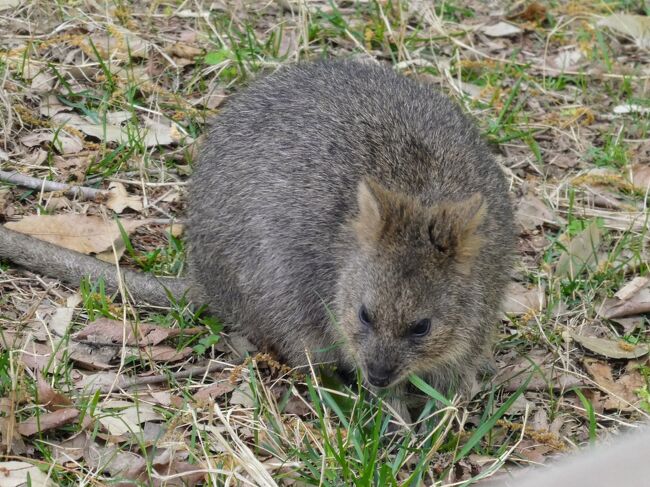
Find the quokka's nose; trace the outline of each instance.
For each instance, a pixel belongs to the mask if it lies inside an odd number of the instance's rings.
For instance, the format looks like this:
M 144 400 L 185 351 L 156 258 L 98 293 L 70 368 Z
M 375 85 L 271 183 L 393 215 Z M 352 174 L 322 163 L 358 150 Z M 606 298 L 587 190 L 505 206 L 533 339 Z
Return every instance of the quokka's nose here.
M 373 366 L 368 368 L 368 379 L 371 385 L 378 387 L 386 387 L 391 381 L 393 374 L 395 370 L 394 367 L 390 367 L 383 365 Z

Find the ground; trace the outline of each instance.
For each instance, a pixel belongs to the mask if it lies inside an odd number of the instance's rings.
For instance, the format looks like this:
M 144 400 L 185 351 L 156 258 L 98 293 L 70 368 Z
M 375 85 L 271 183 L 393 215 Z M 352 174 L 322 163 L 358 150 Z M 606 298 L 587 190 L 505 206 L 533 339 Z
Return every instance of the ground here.
M 429 404 L 416 426 L 388 434 L 389 412 L 360 387 L 349 390 L 318 375 L 293 372 L 222 329 L 218 321 L 179 302 L 155 309 L 130 300 L 127 291 L 107 295 L 100 282 L 85 281 L 71 287 L 0 261 L 0 476 L 14 486 L 30 477 L 33 485 L 248 485 L 468 485 L 490 476 L 503 476 L 521 466 L 540 464 L 630 428 L 650 415 L 648 344 L 649 301 L 647 199 L 650 186 L 650 44 L 649 9 L 642 0 L 532 1 L 277 1 L 113 2 L 0 0 L 0 222 L 111 261 L 114 252 L 123 253 L 119 266 L 164 275 L 181 275 L 184 267 L 183 219 L 186 181 L 192 170 L 193 145 L 225 99 L 256 77 L 298 60 L 337 56 L 375 59 L 446 92 L 476 119 L 510 183 L 519 233 L 517 262 L 495 345 L 498 372 L 468 405 L 455 398 Z M 83 197 L 45 183 L 66 183 L 90 188 Z M 246 351 L 252 357 L 235 366 Z

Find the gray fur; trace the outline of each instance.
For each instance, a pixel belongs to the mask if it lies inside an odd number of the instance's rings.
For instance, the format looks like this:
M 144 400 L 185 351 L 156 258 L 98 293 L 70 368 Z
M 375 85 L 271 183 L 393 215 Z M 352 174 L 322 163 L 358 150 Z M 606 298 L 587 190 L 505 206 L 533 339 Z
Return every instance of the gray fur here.
M 284 68 L 233 97 L 212 124 L 205 138 L 190 186 L 188 233 L 191 279 L 198 287 L 198 298 L 229 323 L 241 327 L 257 344 L 270 346 L 292 365 L 306 364 L 305 350 L 314 361 L 333 361 L 348 369 L 388 364 L 396 369 L 394 384 L 399 388 L 407 373 L 417 372 L 443 390 L 454 384 L 469 387 L 479 367 L 487 361 L 496 314 L 508 278 L 514 234 L 506 181 L 474 126 L 453 102 L 432 89 L 382 67 L 351 62 L 329 61 Z M 460 213 L 442 212 L 434 230 L 443 234 L 456 216 L 471 219 L 474 210 L 461 209 L 464 201 L 479 192 L 486 212 L 475 235 L 483 242 L 467 273 L 461 271 L 456 261 L 417 236 L 429 211 L 450 202 L 460 202 Z M 362 180 L 374 181 L 396 198 L 403 198 L 408 218 L 397 221 L 396 234 L 373 247 L 364 248 L 353 222 L 359 219 L 359 185 Z M 404 337 L 409 322 L 426 317 L 434 321 L 430 339 L 418 342 Z M 360 304 L 365 303 L 376 321 L 371 330 L 363 329 L 356 318 Z

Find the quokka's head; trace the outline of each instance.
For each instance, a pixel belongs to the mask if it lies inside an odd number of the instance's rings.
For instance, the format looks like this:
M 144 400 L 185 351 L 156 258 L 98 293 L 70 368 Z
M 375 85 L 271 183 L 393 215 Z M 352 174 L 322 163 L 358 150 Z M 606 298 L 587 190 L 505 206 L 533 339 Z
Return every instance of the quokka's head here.
M 389 387 L 405 379 L 408 374 L 429 371 L 441 365 L 452 363 L 465 353 L 472 334 L 479 332 L 480 322 L 477 316 L 477 293 L 471 293 L 473 268 L 484 241 L 480 228 L 486 216 L 486 205 L 480 193 L 471 194 L 461 201 L 444 201 L 429 207 L 413 197 L 386 188 L 374 181 L 366 179 L 360 182 L 357 193 L 358 211 L 348 223 L 352 250 L 342 265 L 336 299 L 337 322 L 343 335 L 346 351 L 361 370 L 366 381 L 375 387 Z

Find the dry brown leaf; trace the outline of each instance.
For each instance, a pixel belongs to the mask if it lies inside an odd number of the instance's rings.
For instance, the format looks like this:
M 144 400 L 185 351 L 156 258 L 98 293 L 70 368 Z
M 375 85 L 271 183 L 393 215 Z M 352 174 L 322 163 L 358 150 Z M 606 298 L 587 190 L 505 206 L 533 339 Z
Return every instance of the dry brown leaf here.
M 182 58 L 193 60 L 197 57 L 202 55 L 204 51 L 201 49 L 185 43 L 178 42 L 165 49 L 167 53 L 177 57 Z
M 159 326 L 142 323 L 134 325 L 130 323 L 126 324 L 122 321 L 105 318 L 101 318 L 89 324 L 84 328 L 73 336 L 74 340 L 100 344 L 112 344 L 136 346 L 145 346 L 156 345 L 168 338 L 184 335 L 186 336 L 199 334 L 204 332 L 203 328 L 197 327 L 180 330 L 179 328 L 167 328 Z
M 51 92 L 55 84 L 57 77 L 51 73 L 47 71 L 40 71 L 31 81 L 31 91 L 38 94 L 42 94 Z
M 49 476 L 41 471 L 38 467 L 28 463 L 19 461 L 9 461 L 7 462 L 0 462 L 0 484 L 4 487 L 25 487 L 29 485 L 32 487 L 55 487 L 55 484 L 50 480 Z
M 138 196 L 132 196 L 128 194 L 124 185 L 118 182 L 111 182 L 108 188 L 109 195 L 106 204 L 107 207 L 119 214 L 123 212 L 126 208 L 130 208 L 138 212 L 142 212 L 143 206 L 142 199 Z
M 603 406 L 605 410 L 610 410 L 633 411 L 640 400 L 635 392 L 646 384 L 645 380 L 637 369 L 627 370 L 618 380 L 614 380 L 611 366 L 607 363 L 603 361 L 591 359 L 587 359 L 582 362 L 589 374 L 603 391 L 607 393 Z
M 643 277 L 637 277 L 625 286 L 615 294 L 615 298 L 606 298 L 598 311 L 599 315 L 607 319 L 614 319 L 644 314 L 650 312 L 650 279 Z
M 234 384 L 227 380 L 221 380 L 223 381 L 216 382 L 207 386 L 202 387 L 199 391 L 194 394 L 193 399 L 198 402 L 206 402 L 212 399 L 212 400 L 217 399 L 228 393 L 232 392 L 236 387 Z
M 566 49 L 562 50 L 552 59 L 550 64 L 554 67 L 562 71 L 572 71 L 577 70 L 580 62 L 584 57 L 582 53 L 579 49 L 573 48 L 571 49 Z
M 96 123 L 76 113 L 58 113 L 51 118 L 53 122 L 72 127 L 92 137 L 105 142 L 128 143 L 131 135 L 127 129 L 118 125 L 132 116 L 126 112 L 116 112 L 114 113 L 107 113 L 105 122 Z M 139 129 L 143 145 L 150 147 L 161 145 L 169 145 L 179 141 L 181 135 L 175 135 L 178 131 L 176 125 L 165 120 L 146 118 L 142 119 L 143 124 Z
M 79 138 L 73 135 L 70 135 L 61 130 L 56 132 L 49 129 L 41 131 L 36 131 L 19 139 L 21 143 L 28 147 L 38 146 L 44 142 L 50 143 L 60 152 L 64 154 L 74 154 L 83 150 L 83 143 Z
M 558 368 L 553 367 L 553 360 L 551 356 L 545 353 L 538 351 L 534 351 L 524 357 L 517 357 L 512 363 L 502 364 L 497 375 L 492 382 L 496 384 L 504 384 L 504 390 L 512 392 L 516 390 L 529 379 L 527 391 L 547 391 L 551 388 L 554 390 L 565 390 L 574 387 L 578 387 L 585 386 L 581 378 L 575 375 L 567 373 Z
M 91 42 L 104 59 L 109 59 L 116 58 L 122 60 L 127 60 L 130 58 L 147 58 L 149 50 L 151 49 L 151 44 L 130 31 L 112 23 L 111 27 L 113 36 L 102 32 L 95 32 L 86 38 L 84 38 L 85 48 L 92 51 Z
M 53 159 L 54 165 L 58 171 L 58 181 L 66 182 L 71 179 L 81 182 L 85 179 L 85 175 L 91 162 L 91 158 L 84 156 L 69 157 L 56 155 Z
M 116 436 L 123 436 L 140 430 L 140 424 L 150 421 L 163 421 L 162 415 L 153 409 L 152 405 L 146 403 L 140 402 L 136 404 L 126 401 L 111 401 L 99 408 L 97 414 L 98 420 L 111 435 Z
M 650 17 L 643 15 L 621 14 L 613 14 L 599 21 L 598 25 L 602 27 L 606 27 L 619 34 L 630 37 L 634 40 L 637 46 L 642 49 L 650 49 Z
M 254 406 L 254 403 L 250 386 L 247 382 L 242 382 L 233 392 L 230 401 L 230 405 L 240 405 L 245 408 L 250 408 Z
M 82 374 L 75 382 L 74 387 L 77 389 L 93 391 L 100 390 L 108 390 L 114 387 L 116 391 L 127 385 L 127 377 L 122 374 L 118 376 L 115 372 L 109 371 L 91 374 Z
M 589 226 L 577 235 L 566 245 L 566 249 L 561 255 L 556 265 L 555 274 L 556 278 L 566 278 L 575 279 L 580 273 L 596 264 L 598 260 L 597 251 L 600 244 L 601 232 L 595 220 Z
M 292 395 L 287 402 L 285 407 L 282 412 L 285 414 L 291 414 L 303 417 L 310 415 L 312 411 L 308 404 L 305 401 L 305 400 L 295 395 Z
M 18 432 L 23 436 L 31 436 L 39 432 L 42 432 L 57 428 L 64 425 L 73 423 L 79 415 L 79 410 L 72 408 L 67 408 L 65 409 L 59 409 L 50 413 L 42 414 L 37 417 L 33 417 L 18 424 L 17 427 Z
M 615 297 L 621 300 L 625 301 L 631 298 L 650 283 L 650 277 L 645 277 L 637 276 L 631 281 L 618 291 L 615 293 Z
M 70 107 L 61 103 L 60 102 L 56 95 L 50 94 L 42 97 L 40 103 L 39 111 L 41 116 L 48 117 L 52 117 L 58 113 L 72 110 L 72 107 Z
M 49 440 L 48 444 L 52 449 L 53 459 L 59 464 L 64 465 L 69 462 L 75 462 L 83 457 L 84 449 L 90 440 L 89 432 L 83 432 L 61 442 L 60 443 L 53 440 Z
M 62 214 L 60 215 L 36 215 L 28 216 L 16 222 L 9 222 L 4 225 L 10 229 L 85 254 L 96 254 L 107 253 L 97 257 L 109 262 L 115 261 L 111 258 L 113 254 L 111 246 L 114 245 L 119 258 L 124 251 L 124 245 L 117 223 L 113 221 L 108 222 L 99 217 L 74 214 Z M 128 234 L 140 226 L 147 223 L 147 220 L 122 220 L 121 224 Z
M 145 118 L 144 121 L 145 126 L 143 142 L 145 146 L 150 147 L 159 145 L 164 146 L 179 142 L 182 137 L 176 125 L 171 123 L 166 120 L 160 118 L 156 119 Z
M 520 200 L 517 207 L 516 218 L 523 229 L 527 231 L 532 231 L 544 225 L 550 225 L 556 227 L 564 223 L 563 219 L 554 214 L 544 203 L 544 202 L 529 192 Z
M 481 27 L 482 32 L 491 37 L 508 37 L 516 35 L 522 33 L 522 29 L 510 23 L 504 22 L 498 22 L 497 24 L 486 26 Z
M 632 316 L 634 317 L 620 318 L 610 318 L 615 322 L 620 325 L 623 329 L 624 334 L 629 334 L 633 332 L 637 329 L 643 328 L 646 319 L 642 316 Z
M 50 346 L 40 343 L 38 343 L 32 340 L 22 347 L 20 359 L 26 367 L 30 368 L 30 369 L 42 372 L 49 366 L 50 370 L 52 370 L 58 366 L 63 350 L 60 349 L 54 358 Z
M 612 111 L 616 114 L 628 114 L 633 113 L 637 114 L 644 115 L 650 114 L 650 108 L 642 105 L 634 104 L 626 103 L 628 104 L 621 104 L 614 107 Z
M 649 346 L 645 344 L 633 345 L 621 340 L 613 340 L 570 333 L 571 337 L 582 346 L 593 352 L 606 357 L 617 359 L 634 359 L 645 355 L 650 352 Z
M 157 345 L 159 346 L 147 347 L 141 352 L 146 355 L 150 359 L 157 362 L 176 362 L 184 359 L 192 355 L 193 351 L 190 347 L 186 347 L 179 350 L 175 348 L 163 345 Z
M 525 7 L 521 12 L 517 12 L 510 14 L 507 18 L 511 20 L 518 19 L 528 22 L 540 22 L 546 19 L 547 8 L 543 5 L 538 2 L 532 2 Z
M 48 410 L 53 411 L 69 407 L 74 403 L 66 396 L 55 391 L 39 373 L 37 381 L 37 394 L 38 404 L 45 406 Z
M 119 359 L 120 349 L 114 346 L 97 346 L 71 341 L 67 348 L 67 352 L 70 359 L 80 368 L 88 370 L 108 370 L 114 368 L 116 360 Z
M 631 168 L 631 179 L 634 186 L 640 190 L 644 192 L 650 190 L 650 164 L 645 164 L 640 163 L 634 164 Z
M 172 236 L 177 238 L 184 234 L 185 226 L 181 223 L 175 223 L 166 227 L 165 226 L 165 231 L 170 233 Z
M 126 479 L 135 480 L 146 467 L 146 462 L 141 456 L 135 453 L 126 451 L 120 451 L 116 446 L 108 444 L 103 446 L 95 442 L 88 442 L 83 453 L 83 457 L 89 467 L 97 471 L 106 471 L 113 477 L 120 477 Z
M 8 9 L 11 8 L 19 6 L 21 2 L 21 0 L 0 0 L 0 11 L 3 11 Z
M 515 315 L 522 315 L 532 311 L 539 312 L 543 310 L 545 306 L 545 293 L 544 289 L 540 287 L 536 287 L 529 289 L 517 282 L 512 282 L 508 288 L 506 294 L 502 307 L 504 313 Z

